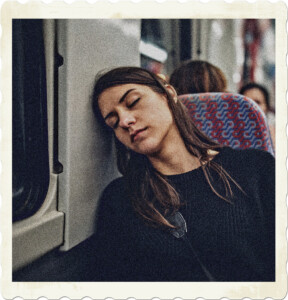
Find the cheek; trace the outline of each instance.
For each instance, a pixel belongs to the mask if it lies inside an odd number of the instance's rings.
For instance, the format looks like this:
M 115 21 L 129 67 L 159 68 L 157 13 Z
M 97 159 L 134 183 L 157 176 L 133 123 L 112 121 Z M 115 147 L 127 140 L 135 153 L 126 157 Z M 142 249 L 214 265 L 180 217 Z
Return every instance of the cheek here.
M 161 110 L 159 110 L 158 118 L 157 119 L 158 123 L 160 123 L 160 126 L 167 126 L 172 124 L 173 122 L 173 117 L 171 112 L 169 108 L 166 107 Z
M 168 123 L 172 121 L 173 119 L 172 114 L 169 107 L 167 103 L 163 101 L 164 102 L 159 102 L 158 105 L 154 106 L 152 111 L 150 110 L 147 114 L 148 118 L 151 119 L 156 122 L 161 122 Z

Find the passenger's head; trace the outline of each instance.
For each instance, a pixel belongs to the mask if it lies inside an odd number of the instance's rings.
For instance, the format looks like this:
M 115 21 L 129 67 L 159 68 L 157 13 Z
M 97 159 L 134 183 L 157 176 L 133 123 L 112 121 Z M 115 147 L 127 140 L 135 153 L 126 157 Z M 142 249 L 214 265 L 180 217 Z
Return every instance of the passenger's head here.
M 169 85 L 162 79 L 156 75 L 143 69 L 134 67 L 122 67 L 110 71 L 98 79 L 94 89 L 94 100 L 95 110 L 99 112 L 104 121 L 114 132 L 119 141 L 127 147 L 138 153 L 147 155 L 152 154 L 151 151 L 158 151 L 162 140 L 167 140 L 167 136 L 178 133 L 172 111 L 177 111 L 179 103 L 178 104 L 177 95 L 173 87 Z
M 184 63 L 173 72 L 170 77 L 170 82 L 176 90 L 178 94 L 191 94 L 195 93 L 216 92 L 226 92 L 227 86 L 227 82 L 226 78 L 224 74 L 219 68 L 208 62 L 199 60 L 193 60 Z
M 177 95 L 173 87 L 165 82 L 163 79 L 147 70 L 136 67 L 121 67 L 109 71 L 99 76 L 95 83 L 93 97 L 93 106 L 96 116 L 112 129 L 120 143 L 116 143 L 118 151 L 117 154 L 121 156 L 125 161 L 129 160 L 127 152 L 128 148 L 139 154 L 143 154 L 147 156 L 152 155 L 151 151 L 158 151 L 161 146 L 168 141 L 174 143 L 173 135 L 180 135 L 186 146 L 195 155 L 205 158 L 207 151 L 209 142 L 204 145 L 202 142 L 208 140 L 203 135 L 196 127 L 187 113 L 182 103 L 177 99 Z M 119 156 L 118 157 L 118 166 L 121 170 L 121 163 L 119 166 Z M 138 143 L 145 138 L 145 142 Z M 215 144 L 211 143 L 211 148 Z
M 259 84 L 255 83 L 249 83 L 245 85 L 240 89 L 239 93 L 245 96 L 250 98 L 256 102 L 260 107 L 263 111 L 265 113 L 266 113 L 271 109 L 270 107 L 269 98 L 269 94 L 266 88 L 263 86 Z

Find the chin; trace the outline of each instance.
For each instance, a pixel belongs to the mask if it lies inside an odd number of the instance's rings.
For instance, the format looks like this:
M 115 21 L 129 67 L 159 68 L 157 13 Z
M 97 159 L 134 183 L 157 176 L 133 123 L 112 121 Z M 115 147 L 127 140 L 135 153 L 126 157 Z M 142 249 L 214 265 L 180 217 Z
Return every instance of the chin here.
M 139 147 L 132 149 L 134 151 L 140 154 L 148 156 L 153 156 L 157 155 L 158 152 L 159 154 L 159 147 L 157 147 L 157 145 L 149 143 L 150 144 L 144 144 L 143 142 L 143 145 L 139 145 Z

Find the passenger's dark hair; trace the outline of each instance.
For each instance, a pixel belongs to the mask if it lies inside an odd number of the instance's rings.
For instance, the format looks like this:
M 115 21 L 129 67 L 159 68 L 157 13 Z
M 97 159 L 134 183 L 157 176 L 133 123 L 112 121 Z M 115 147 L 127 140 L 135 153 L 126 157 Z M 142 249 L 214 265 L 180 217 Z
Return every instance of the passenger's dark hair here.
M 257 89 L 261 91 L 264 97 L 265 103 L 267 107 L 267 111 L 271 111 L 270 101 L 269 94 L 268 90 L 262 85 L 261 85 L 257 83 L 251 82 L 247 84 L 246 84 L 240 89 L 239 94 L 245 94 L 246 91 L 253 89 Z
M 93 94 L 93 109 L 98 119 L 103 123 L 104 121 L 98 106 L 98 99 L 102 92 L 111 87 L 124 84 L 139 84 L 147 86 L 157 93 L 166 95 L 170 109 L 174 118 L 176 125 L 188 151 L 199 159 L 206 178 L 213 192 L 223 199 L 229 201 L 233 195 L 230 183 L 231 180 L 238 186 L 235 182 L 223 168 L 213 161 L 213 155 L 210 150 L 216 150 L 221 148 L 221 146 L 204 135 L 196 126 L 187 113 L 183 104 L 179 101 L 175 102 L 165 87 L 167 84 L 163 79 L 149 71 L 138 67 L 120 67 L 97 76 Z M 124 176 L 133 206 L 138 213 L 152 224 L 165 227 L 174 227 L 164 218 L 167 214 L 172 213 L 178 210 L 180 206 L 180 200 L 176 191 L 169 183 L 165 176 L 154 169 L 148 158 L 144 155 L 135 152 L 129 149 L 116 139 L 115 140 L 116 144 L 118 169 Z M 225 189 L 225 196 L 219 194 L 213 186 L 209 168 L 216 170 L 223 182 Z
M 225 76 L 221 69 L 214 65 L 206 61 L 198 60 L 190 60 L 185 62 L 173 71 L 170 77 L 170 82 L 172 86 L 176 89 L 177 93 L 182 95 L 185 94 L 201 93 L 212 92 L 226 92 L 227 86 L 227 81 Z

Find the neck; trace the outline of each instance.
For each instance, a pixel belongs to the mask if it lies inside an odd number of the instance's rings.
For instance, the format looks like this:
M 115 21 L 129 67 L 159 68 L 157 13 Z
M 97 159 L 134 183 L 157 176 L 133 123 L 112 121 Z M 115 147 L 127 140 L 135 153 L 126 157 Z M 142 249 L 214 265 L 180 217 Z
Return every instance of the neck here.
M 148 157 L 153 167 L 161 173 L 165 175 L 172 175 L 184 173 L 200 167 L 200 163 L 199 159 L 191 154 L 186 148 L 184 142 L 182 140 L 178 143 L 174 143 L 167 149 L 161 151 L 161 153 L 157 153 L 157 155 L 150 156 Z

